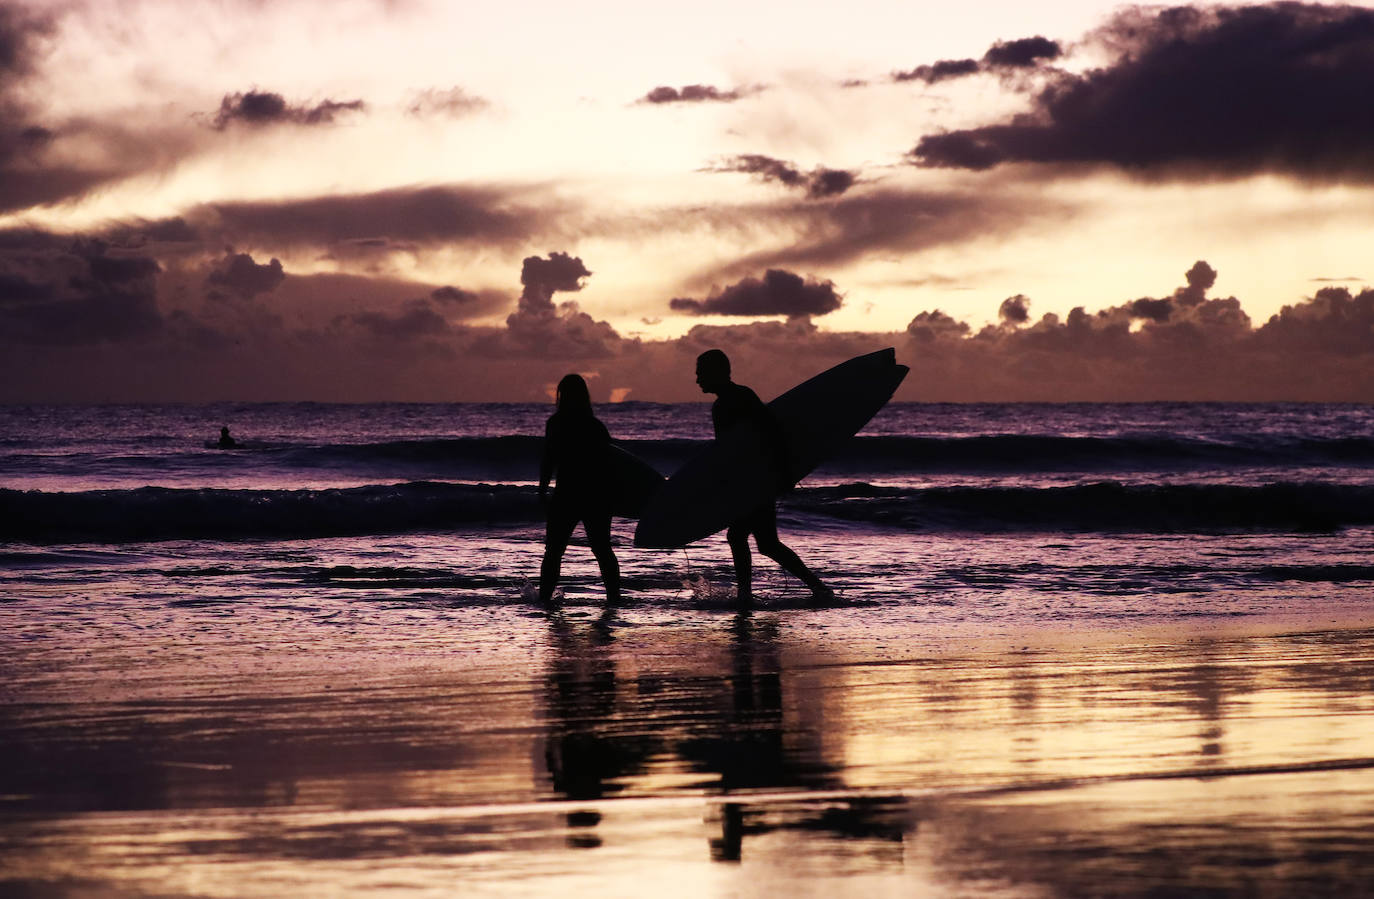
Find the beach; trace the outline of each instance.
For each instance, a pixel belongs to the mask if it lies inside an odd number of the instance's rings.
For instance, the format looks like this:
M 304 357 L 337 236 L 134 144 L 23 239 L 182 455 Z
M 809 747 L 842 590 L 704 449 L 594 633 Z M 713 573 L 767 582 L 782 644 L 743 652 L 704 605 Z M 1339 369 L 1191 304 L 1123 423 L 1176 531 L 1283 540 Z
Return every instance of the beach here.
M 575 893 L 697 895 L 1360 895 L 1374 874 L 1374 694 L 1374 628 L 1345 612 L 1323 621 L 1201 621 L 1187 628 L 1045 629 L 1020 646 L 955 627 L 911 652 L 853 610 L 680 608 L 672 616 L 628 608 L 608 618 L 592 603 L 549 612 L 530 606 L 384 608 L 340 622 L 348 610 L 287 623 L 291 609 L 277 609 L 250 632 L 214 605 L 187 606 L 176 632 L 131 620 L 94 645 L 74 608 L 68 625 L 23 628 L 13 603 L 5 605 L 1 859 L 9 896 L 543 895 Z

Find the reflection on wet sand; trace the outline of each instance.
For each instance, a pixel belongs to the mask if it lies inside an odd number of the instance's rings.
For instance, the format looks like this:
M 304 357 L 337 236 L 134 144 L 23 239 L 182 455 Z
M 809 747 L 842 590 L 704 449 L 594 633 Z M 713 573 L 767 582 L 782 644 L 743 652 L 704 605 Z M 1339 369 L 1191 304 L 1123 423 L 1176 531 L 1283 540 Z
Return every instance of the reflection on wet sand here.
M 657 795 L 684 789 L 722 795 L 753 791 L 842 789 L 840 764 L 826 758 L 820 737 L 826 726 L 811 710 L 789 715 L 785 709 L 776 620 L 757 623 L 750 611 L 737 614 L 730 625 L 728 644 L 714 661 L 721 667 L 687 673 L 641 672 L 624 683 L 617 675 L 613 630 L 604 620 L 577 624 L 558 612 L 550 616 L 550 661 L 545 693 L 547 700 L 546 768 L 553 794 L 569 800 L 602 800 L 630 790 L 640 795 Z M 726 802 L 714 817 L 722 834 L 711 841 L 713 858 L 738 861 L 744 821 L 739 807 Z M 601 819 L 596 811 L 568 812 L 569 828 L 594 827 Z M 579 832 L 569 837 L 573 844 L 589 848 L 601 844 L 594 835 Z
M 105 690 L 70 680 L 47 698 L 22 666 L 0 706 L 0 868 L 9 892 L 266 896 L 298 891 L 340 895 L 395 891 L 635 894 L 651 869 L 668 895 L 940 892 L 971 895 L 1346 894 L 1374 880 L 1374 631 L 1237 637 L 906 659 L 842 659 L 820 651 L 798 618 L 772 613 L 712 618 L 706 628 L 633 627 L 559 612 L 542 621 L 539 640 L 518 651 L 530 663 L 477 674 L 456 668 L 381 672 L 347 682 L 345 669 L 275 677 L 268 670 L 228 688 L 171 691 L 147 671 L 138 696 L 111 703 Z

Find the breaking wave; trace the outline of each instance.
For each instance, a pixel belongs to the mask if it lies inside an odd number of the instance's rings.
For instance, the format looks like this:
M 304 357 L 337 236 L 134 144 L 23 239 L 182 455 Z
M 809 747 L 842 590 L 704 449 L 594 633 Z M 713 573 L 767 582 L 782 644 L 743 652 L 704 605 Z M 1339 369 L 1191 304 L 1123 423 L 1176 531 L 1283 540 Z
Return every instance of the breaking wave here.
M 1106 481 L 1065 487 L 975 487 L 888 488 L 856 483 L 833 487 L 804 487 L 789 494 L 781 503 L 791 529 L 829 528 L 837 522 L 917 533 L 945 531 L 1112 532 L 1164 533 L 1193 532 L 1323 532 L 1374 524 L 1374 487 L 1307 483 L 1275 483 L 1259 486 L 1201 484 L 1137 485 Z M 543 514 L 532 486 L 415 481 L 353 488 L 287 490 L 143 487 L 138 489 L 67 492 L 0 490 L 0 539 L 38 543 L 86 541 L 111 543 L 168 539 L 302 539 L 329 536 L 528 527 L 542 523 Z

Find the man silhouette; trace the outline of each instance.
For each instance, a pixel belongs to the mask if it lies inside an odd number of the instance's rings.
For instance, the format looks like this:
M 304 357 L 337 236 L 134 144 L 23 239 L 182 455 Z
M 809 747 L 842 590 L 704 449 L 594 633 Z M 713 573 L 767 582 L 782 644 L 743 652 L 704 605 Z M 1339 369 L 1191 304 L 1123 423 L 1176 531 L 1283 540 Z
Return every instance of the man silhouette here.
M 789 489 L 791 484 L 786 471 L 786 449 L 784 436 L 771 413 L 753 390 L 732 381 L 730 361 L 722 350 L 712 349 L 701 354 L 696 361 L 696 382 L 704 393 L 717 395 L 711 411 L 715 435 L 718 439 L 733 426 L 749 424 L 760 429 L 772 455 L 774 480 L 779 490 Z M 777 537 L 775 497 L 771 498 L 743 515 L 729 526 L 726 533 L 734 564 L 739 602 L 745 604 L 752 602 L 752 557 L 748 542 L 751 534 L 760 552 L 803 581 L 817 599 L 831 599 L 835 594 Z

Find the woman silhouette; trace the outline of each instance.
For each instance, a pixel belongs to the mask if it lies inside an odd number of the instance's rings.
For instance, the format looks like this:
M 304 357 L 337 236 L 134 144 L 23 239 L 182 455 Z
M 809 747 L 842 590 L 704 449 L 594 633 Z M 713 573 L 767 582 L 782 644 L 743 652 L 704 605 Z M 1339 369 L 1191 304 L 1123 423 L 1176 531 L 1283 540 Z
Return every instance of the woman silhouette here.
M 594 415 L 586 382 L 579 374 L 568 374 L 557 385 L 556 410 L 547 423 L 540 472 L 539 497 L 547 506 L 546 540 L 540 575 L 540 601 L 549 602 L 559 578 L 562 559 L 577 523 L 581 521 L 605 583 L 608 604 L 618 603 L 620 598 L 620 571 L 610 540 L 611 506 L 607 481 L 607 452 L 610 446 L 610 436 L 606 428 Z M 547 492 L 551 478 L 557 478 L 551 501 Z

